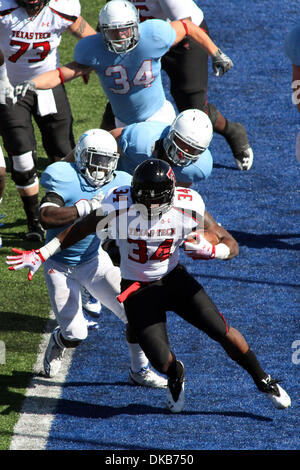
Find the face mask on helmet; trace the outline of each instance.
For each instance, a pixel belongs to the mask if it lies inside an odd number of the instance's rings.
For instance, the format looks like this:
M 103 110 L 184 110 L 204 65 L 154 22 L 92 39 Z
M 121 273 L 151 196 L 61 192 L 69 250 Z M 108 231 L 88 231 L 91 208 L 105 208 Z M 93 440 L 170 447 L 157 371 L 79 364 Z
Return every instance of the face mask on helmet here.
M 145 213 L 147 214 L 148 218 L 157 217 L 167 212 L 172 207 L 175 190 L 175 177 L 173 171 L 167 162 L 161 160 L 151 159 L 143 162 L 135 169 L 132 180 L 131 189 L 132 200 L 136 204 L 140 204 L 146 207 Z
M 100 12 L 99 19 L 99 29 L 102 34 L 104 40 L 107 47 L 111 52 L 118 53 L 123 53 L 131 51 L 139 42 L 139 29 L 138 24 L 139 22 L 138 13 L 134 5 L 127 1 L 123 0 L 112 0 L 104 6 Z
M 117 144 L 113 136 L 106 131 L 99 129 L 92 129 L 83 134 L 80 138 L 75 149 L 75 164 L 89 184 L 96 187 L 101 186 L 111 181 L 118 162 L 119 154 L 117 151 Z
M 213 129 L 211 121 L 205 113 L 197 109 L 192 109 L 181 112 L 175 119 L 169 130 L 168 134 L 163 140 L 163 145 L 167 156 L 171 163 L 177 166 L 186 166 L 196 162 L 200 156 L 210 144 L 213 134 Z
M 36 12 L 38 11 L 49 3 L 50 0 L 16 0 L 16 3 L 20 6 L 26 9 L 31 11 Z

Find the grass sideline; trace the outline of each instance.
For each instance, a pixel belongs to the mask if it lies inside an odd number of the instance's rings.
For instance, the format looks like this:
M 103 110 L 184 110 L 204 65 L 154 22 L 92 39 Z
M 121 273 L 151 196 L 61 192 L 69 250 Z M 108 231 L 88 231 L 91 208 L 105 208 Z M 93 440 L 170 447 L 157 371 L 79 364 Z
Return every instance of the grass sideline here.
M 30 249 L 39 247 L 24 240 L 24 234 L 27 229 L 21 201 L 11 180 L 9 166 L 6 158 L 7 168 L 6 189 L 4 195 L 3 202 L 0 207 L 0 214 L 6 214 L 4 227 L 0 227 L 0 233 L 3 245 L 0 251 L 0 280 L 1 284 L 0 305 L 0 339 L 5 345 L 5 364 L 0 364 L 0 450 L 8 450 L 12 436 L 14 426 L 18 418 L 26 389 L 30 381 L 39 345 L 49 317 L 50 305 L 42 270 L 36 273 L 30 285 L 25 270 L 17 273 L 9 272 L 4 260 L 14 246 L 23 249 Z M 74 119 L 74 132 L 76 140 L 86 129 L 99 127 L 106 100 L 95 73 L 91 73 L 88 85 L 84 85 L 81 78 L 66 84 L 66 87 L 71 105 Z M 81 3 L 83 18 L 96 29 L 98 14 L 105 1 L 88 0 Z M 61 64 L 73 61 L 73 50 L 77 40 L 65 32 L 59 49 Z M 47 165 L 48 161 L 42 146 L 39 131 L 35 125 L 39 160 L 38 169 L 40 174 Z M 44 193 L 41 187 L 40 196 Z

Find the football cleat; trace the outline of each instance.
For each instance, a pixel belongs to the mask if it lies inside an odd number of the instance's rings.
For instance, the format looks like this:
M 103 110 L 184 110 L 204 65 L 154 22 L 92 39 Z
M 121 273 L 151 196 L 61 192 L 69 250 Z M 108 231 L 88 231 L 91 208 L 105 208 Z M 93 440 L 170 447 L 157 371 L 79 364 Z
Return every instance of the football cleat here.
M 251 147 L 248 148 L 248 149 L 234 156 L 235 162 L 240 171 L 248 171 L 251 167 L 253 163 L 253 151 Z
M 182 367 L 182 371 L 179 377 L 175 379 L 168 378 L 167 395 L 167 406 L 169 410 L 173 413 L 178 413 L 182 411 L 184 406 L 184 379 L 185 375 L 184 366 L 181 361 L 177 361 L 177 363 L 180 363 Z
M 58 326 L 51 334 L 49 343 L 45 353 L 44 360 L 44 372 L 47 377 L 55 377 L 58 373 L 61 367 L 62 361 L 64 355 L 65 349 L 64 347 L 60 346 L 60 342 L 58 336 L 60 329 Z
M 87 324 L 88 329 L 91 330 L 98 330 L 99 328 L 99 324 L 97 318 L 95 318 L 95 316 L 88 315 L 90 314 L 84 309 L 82 310 L 84 318 Z
M 252 167 L 253 161 L 253 151 L 250 145 L 245 127 L 239 122 L 230 123 L 230 128 L 231 130 L 229 134 L 225 135 L 225 138 L 231 149 L 237 166 L 240 170 L 244 171 L 248 171 Z
M 44 241 L 45 233 L 45 232 L 41 225 L 37 220 L 33 220 L 32 222 L 28 222 L 28 231 L 25 236 L 27 240 L 31 241 L 35 241 L 42 242 Z
M 148 367 L 144 367 L 144 368 L 137 372 L 133 372 L 130 368 L 129 371 L 129 378 L 130 382 L 134 385 L 139 385 L 152 388 L 166 388 L 167 386 L 167 380 L 163 377 L 160 376 Z
M 274 379 L 269 375 L 264 379 L 263 378 L 258 386 L 259 390 L 265 394 L 267 398 L 271 401 L 274 406 L 279 409 L 285 409 L 291 406 L 291 400 L 289 396 L 282 387 L 281 388 L 278 384 L 279 381 Z
M 95 298 L 89 293 L 87 289 L 82 286 L 81 288 L 82 304 L 83 309 L 91 316 L 95 318 L 98 318 L 101 310 L 101 305 L 100 301 Z

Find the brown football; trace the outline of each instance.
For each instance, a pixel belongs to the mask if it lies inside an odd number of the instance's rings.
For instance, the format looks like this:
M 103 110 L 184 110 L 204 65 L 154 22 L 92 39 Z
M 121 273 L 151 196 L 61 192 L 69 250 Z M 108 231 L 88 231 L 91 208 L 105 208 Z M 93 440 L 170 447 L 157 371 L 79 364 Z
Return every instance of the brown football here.
M 217 235 L 213 232 L 209 230 L 205 230 L 203 233 L 202 231 L 200 232 L 204 237 L 204 238 L 212 244 L 215 245 L 219 243 L 220 241 Z M 197 243 L 197 241 L 195 237 L 191 236 L 187 238 L 186 241 L 192 243 Z
M 217 245 L 220 241 L 219 237 L 213 232 L 208 230 L 205 230 L 203 235 L 205 236 L 203 237 L 213 245 Z

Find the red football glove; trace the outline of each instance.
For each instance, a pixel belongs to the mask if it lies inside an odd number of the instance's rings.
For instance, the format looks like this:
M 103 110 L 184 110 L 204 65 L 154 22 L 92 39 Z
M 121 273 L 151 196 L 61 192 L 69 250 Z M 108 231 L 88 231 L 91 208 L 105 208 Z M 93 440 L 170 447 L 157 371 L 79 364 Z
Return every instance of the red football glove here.
M 34 273 L 38 270 L 41 265 L 45 260 L 41 254 L 39 250 L 24 251 L 16 248 L 12 248 L 12 252 L 16 253 L 18 256 L 6 256 L 6 264 L 11 265 L 8 270 L 17 270 L 25 268 L 29 268 L 28 280 L 31 281 Z

